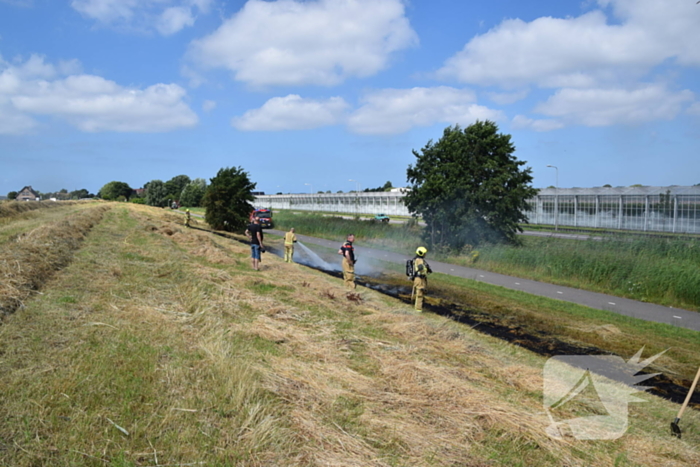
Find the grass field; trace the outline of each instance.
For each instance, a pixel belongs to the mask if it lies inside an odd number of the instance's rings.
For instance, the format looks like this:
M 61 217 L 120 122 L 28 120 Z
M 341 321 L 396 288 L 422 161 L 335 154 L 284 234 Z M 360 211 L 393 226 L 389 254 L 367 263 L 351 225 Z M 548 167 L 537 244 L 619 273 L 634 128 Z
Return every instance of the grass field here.
M 504 274 L 567 286 L 680 308 L 700 311 L 700 239 L 613 236 L 600 240 L 574 240 L 523 236 L 523 246 L 482 245 L 478 249 L 478 261 L 474 262 L 473 251 L 465 251 L 462 255 L 432 256 L 437 259 L 459 265 L 479 268 Z M 420 228 L 416 224 L 394 225 L 334 217 L 322 217 L 306 213 L 278 212 L 274 217 L 277 228 L 284 229 L 294 226 L 298 233 L 330 239 L 342 238 L 349 232 L 354 232 L 361 244 L 399 252 L 411 252 L 421 243 Z
M 679 406 L 647 394 L 638 395 L 648 402 L 630 404 L 628 431 L 619 440 L 581 441 L 569 436 L 557 441 L 544 433 L 550 422 L 542 409 L 544 358 L 433 314 L 418 315 L 403 303 L 365 288 L 346 295 L 340 280 L 266 254 L 261 272 L 251 271 L 248 246 L 198 229 L 184 229 L 182 214 L 126 203 L 96 203 L 78 208 L 71 206 L 0 224 L 0 264 L 8 264 L 13 286 L 0 296 L 8 311 L 0 326 L 0 465 L 17 466 L 370 466 L 699 466 L 700 416 L 691 409 L 682 418 L 683 440 L 669 436 L 669 426 Z M 528 302 L 516 296 L 504 302 L 484 292 L 472 298 L 474 307 L 519 307 L 533 312 L 548 304 Z M 595 399 L 586 396 L 558 410 L 563 419 L 600 413 Z M 56 248 L 41 232 L 77 231 Z M 52 269 L 30 288 L 24 271 Z M 673 366 L 680 357 L 669 352 L 658 360 L 660 366 Z M 48 251 L 61 261 L 45 262 Z M 582 315 L 578 324 L 585 326 L 588 318 Z M 444 288 L 461 286 L 445 282 Z

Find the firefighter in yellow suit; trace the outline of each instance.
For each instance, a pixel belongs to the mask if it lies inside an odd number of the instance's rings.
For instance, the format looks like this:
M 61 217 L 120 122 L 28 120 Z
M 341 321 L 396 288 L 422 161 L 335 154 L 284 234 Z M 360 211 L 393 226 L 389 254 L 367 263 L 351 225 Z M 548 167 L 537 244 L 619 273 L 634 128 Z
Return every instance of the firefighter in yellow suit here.
M 353 244 L 355 238 L 354 234 L 347 235 L 347 240 L 341 247 L 337 253 L 343 255 L 342 265 L 344 284 L 348 290 L 356 290 L 355 277 L 355 265 L 356 261 Z
M 414 279 L 415 303 L 414 310 L 421 312 L 423 303 L 424 294 L 427 287 L 427 275 L 433 272 L 425 259 L 428 250 L 422 246 L 417 248 L 416 252 L 416 256 L 413 263 L 414 267 L 413 275 Z
M 185 225 L 186 227 L 190 227 L 191 215 L 191 214 L 189 209 L 186 209 L 186 218 Z
M 284 261 L 289 263 L 293 262 L 294 245 L 297 241 L 294 228 L 291 228 L 289 232 L 285 233 L 284 240 Z

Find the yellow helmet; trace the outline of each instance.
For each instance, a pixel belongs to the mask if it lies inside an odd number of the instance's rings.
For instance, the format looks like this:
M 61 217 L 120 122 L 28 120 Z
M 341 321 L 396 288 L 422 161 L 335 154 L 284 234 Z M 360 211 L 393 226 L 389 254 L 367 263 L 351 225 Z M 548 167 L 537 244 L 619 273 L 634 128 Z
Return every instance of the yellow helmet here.
M 418 247 L 416 251 L 416 255 L 420 257 L 423 257 L 428 251 L 426 248 L 421 246 L 422 247 Z

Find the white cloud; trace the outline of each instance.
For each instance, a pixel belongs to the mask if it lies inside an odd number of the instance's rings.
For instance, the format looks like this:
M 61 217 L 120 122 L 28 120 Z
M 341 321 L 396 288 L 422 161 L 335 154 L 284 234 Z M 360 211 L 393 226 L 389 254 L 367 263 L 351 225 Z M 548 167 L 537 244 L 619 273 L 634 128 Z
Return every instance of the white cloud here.
M 529 94 L 529 90 L 520 90 L 522 91 L 499 93 L 495 92 L 491 92 L 487 93 L 488 98 L 496 103 L 501 105 L 505 105 L 512 104 L 526 98 Z
M 71 6 L 86 17 L 96 20 L 103 24 L 127 26 L 132 28 L 155 29 L 163 35 L 171 35 L 193 25 L 196 19 L 196 13 L 206 14 L 210 11 L 213 0 L 72 0 Z
M 190 59 L 206 68 L 222 67 L 232 71 L 235 79 L 258 86 L 275 85 L 335 85 L 350 77 L 366 77 L 374 74 L 386 67 L 392 53 L 417 44 L 417 36 L 410 26 L 401 0 L 326 0 L 304 1 L 282 0 L 275 1 L 249 0 L 239 12 L 228 20 L 214 33 L 192 43 L 189 52 Z
M 362 99 L 363 105 L 349 117 L 348 125 L 353 132 L 365 134 L 395 134 L 404 132 L 418 126 L 428 126 L 439 123 L 468 125 L 477 120 L 498 120 L 502 118 L 501 112 L 476 104 L 474 92 L 447 87 L 437 87 L 434 88 L 386 89 L 369 94 Z
M 563 122 L 551 119 L 531 119 L 521 115 L 518 115 L 513 118 L 513 127 L 516 129 L 529 129 L 540 132 L 550 131 L 563 128 L 565 126 Z
M 88 17 L 95 19 L 101 22 L 107 23 L 118 20 L 129 20 L 134 14 L 134 9 L 140 4 L 139 0 L 72 0 L 71 6 L 77 11 Z M 147 0 L 143 0 L 142 3 L 151 3 Z
M 81 74 L 57 77 L 56 67 L 44 62 L 42 57 L 34 56 L 22 64 L 13 67 L 0 60 L 0 133 L 19 133 L 30 130 L 36 123 L 31 116 L 43 115 L 62 119 L 84 131 L 159 132 L 195 126 L 198 119 L 184 101 L 186 91 L 176 84 L 158 84 L 142 89 L 124 87 L 98 76 Z
M 170 7 L 165 10 L 160 17 L 156 25 L 156 29 L 163 35 L 171 35 L 179 31 L 185 27 L 191 27 L 195 21 L 190 8 L 180 7 Z
M 36 122 L 31 118 L 17 111 L 11 104 L 8 98 L 4 97 L 0 94 L 0 134 L 21 134 L 26 133 L 36 126 Z
M 306 99 L 296 95 L 289 95 L 285 97 L 278 97 L 268 100 L 260 109 L 250 110 L 242 116 L 232 119 L 232 126 L 243 131 L 269 131 L 292 130 L 305 130 L 334 125 L 343 121 L 348 105 L 341 97 L 334 97 L 324 100 Z
M 208 14 L 210 10 L 214 0 L 189 0 L 188 4 L 191 6 L 195 7 L 203 14 Z
M 637 124 L 659 120 L 670 120 L 676 117 L 687 103 L 694 101 L 694 94 L 687 90 L 679 92 L 672 92 L 661 85 L 652 84 L 639 87 L 633 90 L 621 89 L 563 89 L 558 91 L 545 102 L 537 106 L 535 111 L 549 117 L 554 117 L 565 121 L 570 124 L 576 124 L 593 127 L 620 124 Z
M 666 58 L 675 57 L 681 65 L 700 66 L 700 30 L 697 25 L 700 20 L 700 8 L 694 1 L 678 0 L 598 0 L 599 5 L 612 7 L 616 17 L 620 18 L 624 23 L 624 27 L 634 27 L 645 31 L 653 40 L 658 43 L 654 50 L 661 53 Z
M 514 86 L 533 84 L 543 87 L 593 87 L 627 79 L 634 80 L 668 59 L 687 65 L 700 65 L 700 27 L 700 7 L 685 0 L 598 0 L 602 7 L 610 6 L 621 24 L 610 24 L 603 10 L 596 10 L 575 18 L 564 19 L 543 17 L 528 23 L 518 19 L 507 20 L 485 34 L 476 37 L 466 44 L 463 50 L 447 60 L 443 68 L 438 71 L 438 76 L 472 84 Z
M 210 100 L 205 100 L 202 105 L 202 107 L 203 111 L 208 112 L 209 112 L 215 109 L 217 105 L 218 104 L 214 101 Z
M 690 106 L 687 111 L 687 114 L 700 116 L 700 102 L 696 102 Z

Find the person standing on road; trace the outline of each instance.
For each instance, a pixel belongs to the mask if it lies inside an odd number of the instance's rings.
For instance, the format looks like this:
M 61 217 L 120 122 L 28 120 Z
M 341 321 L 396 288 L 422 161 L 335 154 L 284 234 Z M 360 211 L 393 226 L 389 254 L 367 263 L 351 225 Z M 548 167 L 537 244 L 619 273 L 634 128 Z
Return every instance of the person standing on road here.
M 356 261 L 353 244 L 355 238 L 354 234 L 349 234 L 347 237 L 347 241 L 342 245 L 337 254 L 343 255 L 342 265 L 344 282 L 346 287 L 350 290 L 356 290 L 355 277 L 355 271 L 354 266 Z
M 252 266 L 255 271 L 260 269 L 261 252 L 264 252 L 263 233 L 257 217 L 253 217 L 252 222 L 246 229 L 245 234 L 251 239 L 251 250 Z
M 294 245 L 297 241 L 294 228 L 291 228 L 290 231 L 285 234 L 284 239 L 284 261 L 289 263 L 293 262 Z
M 413 272 L 415 296 L 415 310 L 421 312 L 422 308 L 425 290 L 427 287 L 427 275 L 433 272 L 425 259 L 428 250 L 422 246 L 417 248 L 416 252 L 416 256 L 413 261 Z

